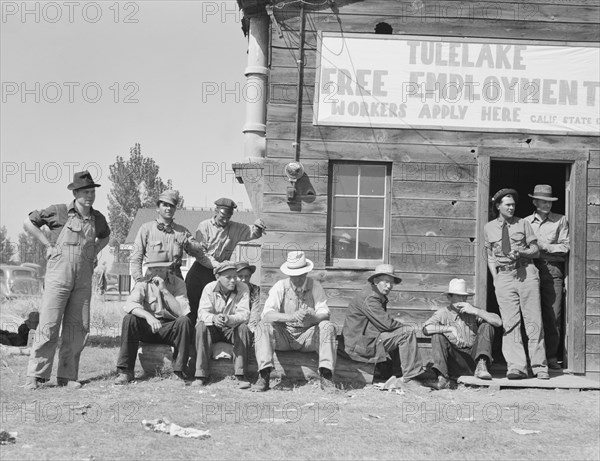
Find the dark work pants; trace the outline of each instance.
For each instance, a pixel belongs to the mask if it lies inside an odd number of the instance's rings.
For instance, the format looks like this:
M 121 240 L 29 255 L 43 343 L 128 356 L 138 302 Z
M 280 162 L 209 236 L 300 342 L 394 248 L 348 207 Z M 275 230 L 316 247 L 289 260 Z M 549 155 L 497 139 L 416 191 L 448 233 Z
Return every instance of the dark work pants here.
M 558 358 L 558 353 L 560 345 L 562 315 L 564 270 L 564 262 L 551 262 L 537 261 L 536 265 L 539 271 L 540 285 L 540 295 L 542 316 L 546 353 L 546 357 L 555 359 Z
M 131 374 L 133 373 L 139 344 L 140 341 L 155 344 L 165 344 L 174 347 L 173 360 L 173 371 L 184 371 L 189 357 L 193 334 L 193 325 L 190 319 L 186 316 L 181 316 L 177 320 L 162 322 L 162 326 L 156 333 L 152 333 L 151 328 L 147 321 L 132 314 L 127 314 L 123 320 L 121 338 L 121 343 L 117 366 L 120 371 Z
M 450 377 L 454 378 L 465 374 L 472 375 L 476 368 L 476 360 L 483 357 L 490 363 L 492 359 L 492 347 L 494 335 L 494 327 L 487 323 L 483 323 L 479 326 L 477 337 L 473 346 L 465 348 L 459 348 L 450 342 L 444 334 L 434 334 L 431 341 L 432 347 L 432 354 L 433 368 L 445 377 Z
M 418 347 L 416 335 L 414 330 L 410 330 L 405 327 L 401 327 L 390 332 L 384 332 L 379 335 L 377 342 L 382 344 L 385 350 L 392 358 L 392 362 L 397 364 L 397 358 L 399 357 L 403 377 L 408 379 L 413 378 L 419 375 L 423 372 L 423 365 Z
M 243 323 L 235 327 L 226 327 L 222 328 L 212 325 L 207 325 L 203 322 L 199 321 L 196 326 L 196 346 L 197 354 L 195 378 L 208 378 L 210 375 L 210 361 L 212 353 L 212 344 L 218 342 L 226 342 L 233 345 L 234 375 L 244 375 L 247 368 L 247 349 L 250 342 L 250 332 L 248 329 L 247 324 Z
M 190 314 L 188 314 L 194 326 L 196 323 L 199 304 L 204 287 L 209 283 L 216 280 L 212 269 L 207 268 L 195 261 L 187 274 L 185 280 L 187 293 L 190 305 Z

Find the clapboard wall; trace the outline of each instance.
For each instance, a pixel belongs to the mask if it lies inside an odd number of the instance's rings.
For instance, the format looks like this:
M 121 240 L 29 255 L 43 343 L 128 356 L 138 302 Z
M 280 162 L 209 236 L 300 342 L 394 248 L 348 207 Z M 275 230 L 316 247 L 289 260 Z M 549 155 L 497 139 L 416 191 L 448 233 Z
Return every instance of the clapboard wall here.
M 477 241 L 478 151 L 482 149 L 531 147 L 591 151 L 588 174 L 587 279 L 586 339 L 585 343 L 586 371 L 600 372 L 600 247 L 600 161 L 595 137 L 488 132 L 334 127 L 312 125 L 317 38 L 317 31 L 374 33 L 376 24 L 384 22 L 392 26 L 394 34 L 590 42 L 600 39 L 599 19 L 600 9 L 597 1 L 552 2 L 531 0 L 526 3 L 505 1 L 487 2 L 421 2 L 418 8 L 411 2 L 375 0 L 371 1 L 335 1 L 335 10 L 306 6 L 306 21 L 300 133 L 300 158 L 316 194 L 289 205 L 286 199 L 287 182 L 282 169 L 295 155 L 300 18 L 297 3 L 274 8 L 277 24 L 271 23 L 269 63 L 269 100 L 267 110 L 267 150 L 264 168 L 263 216 L 270 228 L 262 243 L 262 296 L 282 275 L 279 268 L 288 249 L 303 249 L 315 263 L 314 277 L 322 282 L 329 298 L 334 320 L 341 325 L 348 300 L 365 284 L 367 273 L 357 270 L 338 270 L 326 267 L 328 160 L 392 161 L 392 199 L 390 261 L 399 271 L 403 281 L 392 293 L 390 307 L 397 309 L 402 320 L 420 325 L 437 308 L 445 304 L 443 293 L 452 277 L 461 276 L 472 287 L 475 282 L 475 253 L 482 250 L 482 242 Z

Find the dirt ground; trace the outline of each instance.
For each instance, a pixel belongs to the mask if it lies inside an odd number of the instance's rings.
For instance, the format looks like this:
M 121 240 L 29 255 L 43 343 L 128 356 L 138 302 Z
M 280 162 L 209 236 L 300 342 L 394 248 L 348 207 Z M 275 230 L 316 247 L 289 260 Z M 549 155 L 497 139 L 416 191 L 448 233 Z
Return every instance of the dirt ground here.
M 263 395 L 241 390 L 229 379 L 212 384 L 201 391 L 169 378 L 145 379 L 124 387 L 112 385 L 118 348 L 113 341 L 96 342 L 82 353 L 80 377 L 87 384 L 75 391 L 49 385 L 36 391 L 24 391 L 23 386 L 28 356 L 0 356 L 0 418 L 2 430 L 17 432 L 16 443 L 0 446 L 0 460 L 53 459 L 92 460 L 121 459 L 399 459 L 600 459 L 600 392 L 594 391 L 540 390 L 527 389 L 491 391 L 486 388 L 460 387 L 456 390 L 397 393 L 368 388 L 324 393 L 314 384 L 282 383 Z M 142 420 L 165 418 L 179 425 L 209 431 L 210 439 L 185 439 L 144 430 Z M 520 435 L 515 430 L 537 431 Z

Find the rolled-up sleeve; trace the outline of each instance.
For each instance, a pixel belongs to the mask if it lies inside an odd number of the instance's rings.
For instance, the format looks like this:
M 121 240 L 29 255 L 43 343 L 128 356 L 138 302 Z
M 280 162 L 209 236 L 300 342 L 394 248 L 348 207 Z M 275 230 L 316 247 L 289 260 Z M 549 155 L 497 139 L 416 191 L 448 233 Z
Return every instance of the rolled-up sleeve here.
M 145 298 L 146 292 L 146 285 L 143 281 L 142 283 L 139 282 L 135 284 L 133 289 L 129 295 L 123 307 L 126 314 L 130 314 L 133 309 L 138 308 L 144 309 L 143 303 Z
M 53 205 L 49 207 L 41 210 L 35 210 L 29 213 L 29 219 L 32 223 L 34 225 L 39 228 L 43 227 L 45 225 L 52 229 L 58 226 L 57 219 L 58 217 L 57 206 Z
M 274 312 L 279 313 L 282 305 L 284 291 L 282 286 L 283 281 L 278 281 L 270 290 L 267 299 L 265 303 L 261 318 L 264 318 L 268 312 Z

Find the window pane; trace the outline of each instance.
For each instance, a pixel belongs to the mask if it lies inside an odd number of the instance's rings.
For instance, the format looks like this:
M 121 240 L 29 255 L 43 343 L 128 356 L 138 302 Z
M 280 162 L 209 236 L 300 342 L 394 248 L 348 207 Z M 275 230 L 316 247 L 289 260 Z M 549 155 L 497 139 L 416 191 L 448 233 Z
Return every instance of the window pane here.
M 359 227 L 383 227 L 384 219 L 384 198 L 360 198 L 360 214 Z
M 357 204 L 358 202 L 356 198 L 335 198 L 333 206 L 333 227 L 356 227 L 357 223 Z
M 344 164 L 336 164 L 333 169 L 334 195 L 358 195 L 358 165 Z
M 338 229 L 334 231 L 333 238 L 333 249 L 332 256 L 333 258 L 348 259 L 356 259 L 356 231 L 354 230 Z
M 384 195 L 385 187 L 386 167 L 383 165 L 361 165 L 360 178 L 360 195 L 377 195 L 381 196 Z
M 359 235 L 359 242 L 358 255 L 359 259 L 383 259 L 383 231 L 367 230 L 360 230 Z

